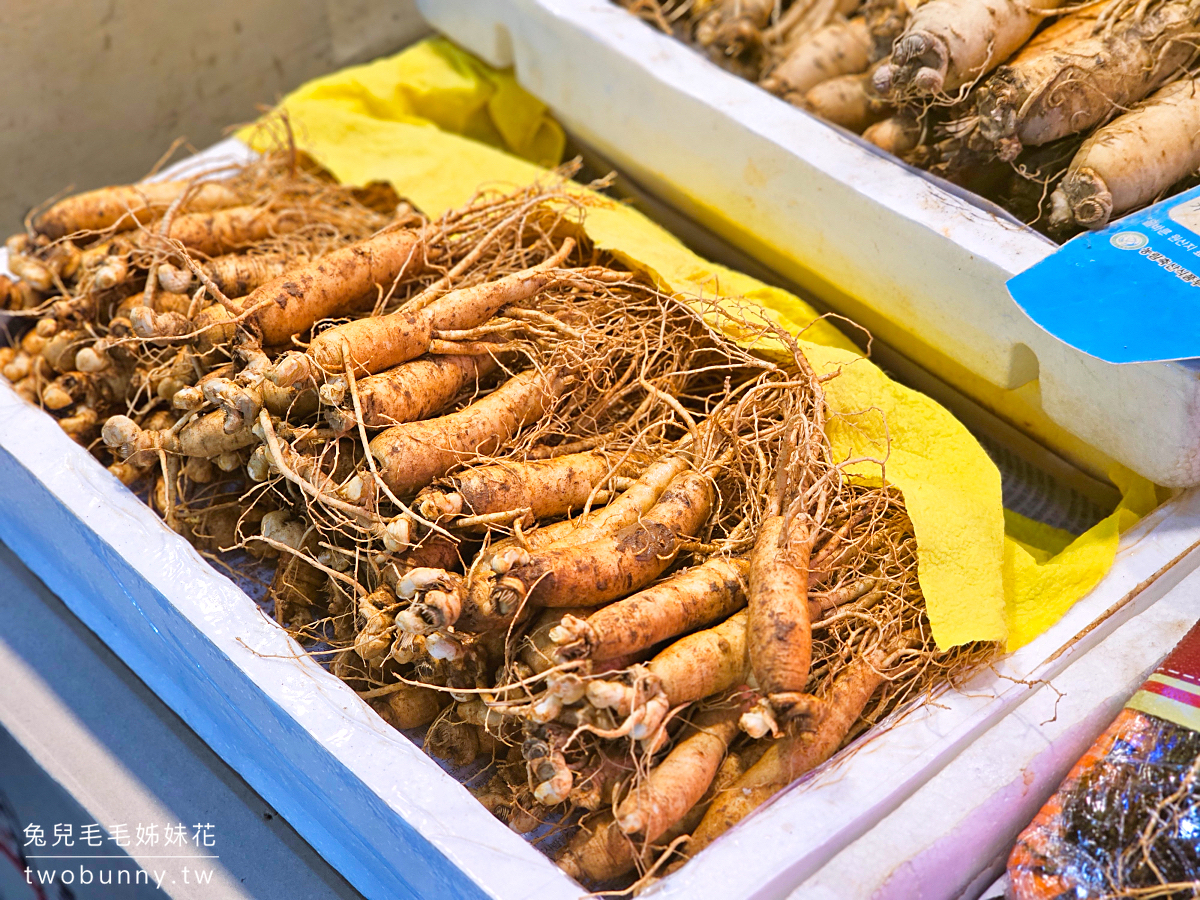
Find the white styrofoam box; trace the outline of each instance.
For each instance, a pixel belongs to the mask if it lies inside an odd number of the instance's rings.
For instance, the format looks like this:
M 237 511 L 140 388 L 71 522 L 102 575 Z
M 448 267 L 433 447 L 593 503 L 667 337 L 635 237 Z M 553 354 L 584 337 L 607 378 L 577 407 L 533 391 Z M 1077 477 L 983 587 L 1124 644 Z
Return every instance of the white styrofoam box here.
M 24 403 L 6 386 L 0 386 L 0 481 L 6 488 L 0 508 L 0 538 L 173 709 L 368 898 L 419 897 L 576 898 L 580 889 L 523 840 L 507 830 L 421 750 L 384 724 L 350 689 L 305 656 L 277 625 L 59 429 L 50 417 Z M 1187 492 L 1171 501 L 1125 535 L 1113 572 L 1048 633 L 931 705 L 923 706 L 765 807 L 653 890 L 668 897 L 781 897 L 862 835 L 1031 694 L 1029 682 L 1052 678 L 1134 614 L 1152 606 L 1200 560 L 1200 492 Z
M 979 890 L 967 892 L 973 881 L 982 890 L 1004 865 L 1017 836 L 1056 789 L 1071 767 L 1111 722 L 1128 699 L 1200 617 L 1200 573 L 1192 572 L 1159 601 L 1113 632 L 1059 674 L 1049 679 L 1030 699 L 981 736 L 920 789 L 860 839 L 846 848 L 792 894 L 790 900 L 838 900 L 849 897 L 877 900 L 927 900 L 977 896 Z
M 937 353 L 1001 388 L 1012 389 L 1039 378 L 1042 407 L 1049 418 L 1078 438 L 1160 484 L 1184 487 L 1200 483 L 1200 373 L 1189 363 L 1111 365 L 1080 353 L 1043 332 L 1011 301 L 1004 282 L 1050 254 L 1056 245 L 994 207 L 981 205 L 721 69 L 689 47 L 649 26 L 608 0 L 418 0 L 418 6 L 433 26 L 495 66 L 514 66 L 519 82 L 548 105 L 564 125 L 648 189 L 837 308 L 839 293 L 852 299 L 851 314 L 887 342 L 942 377 Z
M 367 897 L 480 897 L 559 900 L 578 897 L 580 889 L 526 842 L 506 829 L 421 750 L 386 725 L 347 687 L 311 660 L 236 586 L 213 568 L 43 414 L 0 383 L 0 538 L 177 713 Z M 771 898 L 784 896 L 864 834 L 1028 698 L 1035 683 L 1052 678 L 1136 613 L 1148 608 L 1200 563 L 1200 490 L 1182 493 L 1125 535 L 1112 572 L 1049 632 L 931 705 L 922 706 L 783 794 L 652 890 L 670 898 Z M 250 154 L 238 141 L 226 141 L 162 174 L 166 177 L 208 172 Z

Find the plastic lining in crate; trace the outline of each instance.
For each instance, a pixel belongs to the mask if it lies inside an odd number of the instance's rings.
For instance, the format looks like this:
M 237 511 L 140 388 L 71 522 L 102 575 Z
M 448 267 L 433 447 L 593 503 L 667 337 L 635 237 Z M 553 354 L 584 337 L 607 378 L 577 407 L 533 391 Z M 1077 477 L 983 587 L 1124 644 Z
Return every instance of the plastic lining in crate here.
M 953 382 L 961 368 L 1005 391 L 1035 383 L 1044 415 L 1075 437 L 1160 484 L 1180 487 L 1200 484 L 1200 377 L 1193 363 L 1111 365 L 1074 350 L 1044 332 L 1021 312 L 1006 291 L 1005 281 L 1052 253 L 1056 245 L 988 203 L 954 190 L 741 80 L 607 0 L 418 0 L 429 23 L 495 66 L 514 66 L 520 83 L 549 105 L 564 125 L 652 192 L 851 317 L 924 367 Z

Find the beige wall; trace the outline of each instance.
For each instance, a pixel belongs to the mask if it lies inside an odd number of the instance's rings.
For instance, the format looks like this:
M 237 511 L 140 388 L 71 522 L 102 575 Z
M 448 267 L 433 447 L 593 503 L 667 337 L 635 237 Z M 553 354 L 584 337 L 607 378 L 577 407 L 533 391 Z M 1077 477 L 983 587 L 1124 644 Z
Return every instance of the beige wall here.
M 269 104 L 306 79 L 401 48 L 426 32 L 412 0 L 13 0 L 0 0 L 0 238 L 16 229 L 29 207 L 70 186 L 77 190 L 133 180 L 144 174 L 177 136 L 200 148 L 220 138 L 224 127 L 254 118 L 258 104 Z

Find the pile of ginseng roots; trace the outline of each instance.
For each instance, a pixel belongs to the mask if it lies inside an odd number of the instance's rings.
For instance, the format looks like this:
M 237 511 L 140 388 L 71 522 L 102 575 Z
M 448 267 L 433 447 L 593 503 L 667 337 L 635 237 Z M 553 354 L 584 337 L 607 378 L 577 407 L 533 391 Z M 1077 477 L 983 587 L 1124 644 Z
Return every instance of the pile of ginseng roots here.
M 0 284 L 12 320 L 32 322 L 22 339 L 0 351 L 3 375 L 219 565 L 275 565 L 267 596 L 278 622 L 397 729 L 423 729 L 428 752 L 476 772 L 470 787 L 495 816 L 553 849 L 561 867 L 589 886 L 643 883 L 692 855 L 756 807 L 906 703 L 948 684 L 995 650 L 983 645 L 937 650 L 917 579 L 916 541 L 900 495 L 882 479 L 851 478 L 826 439 L 824 386 L 793 339 L 748 304 L 684 302 L 590 245 L 581 226 L 588 204 L 610 202 L 556 176 L 513 193 L 481 192 L 466 206 L 429 221 L 383 185 L 345 188 L 300 154 L 282 150 L 215 180 L 145 182 L 68 197 L 29 217 L 27 231 L 8 240 L 12 278 Z
M 1067 0 L 618 0 L 622 5 L 698 49 L 719 64 L 910 163 L 938 174 L 1002 205 L 1019 218 L 1060 240 L 1083 229 L 1095 229 L 1194 184 L 1200 161 L 1200 80 L 1197 71 L 1200 0 L 1100 0 L 1078 3 Z

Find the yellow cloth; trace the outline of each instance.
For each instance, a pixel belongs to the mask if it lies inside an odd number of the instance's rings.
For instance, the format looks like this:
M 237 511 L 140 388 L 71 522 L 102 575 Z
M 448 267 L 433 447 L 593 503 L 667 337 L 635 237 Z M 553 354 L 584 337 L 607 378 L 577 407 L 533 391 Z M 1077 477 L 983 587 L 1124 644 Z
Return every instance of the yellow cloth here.
M 825 384 L 831 416 L 826 428 L 837 459 L 882 459 L 887 480 L 901 490 L 917 537 L 920 580 L 933 632 L 940 646 L 947 647 L 973 640 L 1004 640 L 1007 631 L 1002 581 L 997 576 L 997 554 L 1003 554 L 1005 536 L 999 472 L 977 442 L 949 412 L 928 397 L 894 382 L 868 360 L 842 350 L 806 344 L 803 350 L 818 373 L 841 367 L 840 374 Z M 850 468 L 851 473 L 877 479 L 880 467 L 872 462 Z
M 1076 538 L 1068 532 L 1035 522 L 1010 511 L 1005 511 L 1006 525 L 1009 536 L 1004 553 L 1004 576 L 1009 627 L 1007 648 L 1015 649 L 1031 641 L 1055 623 L 1077 599 L 1091 590 L 1109 570 L 1115 555 L 1120 535 L 1159 504 L 1154 484 L 1126 469 L 1118 468 L 1109 475 L 1122 492 L 1123 498 L 1115 512 Z
M 1118 533 L 1148 509 L 1154 486 L 1129 480 L 1124 508 L 1069 544 L 1055 531 L 1010 517 L 1011 537 L 1006 537 L 999 474 L 978 443 L 947 411 L 928 398 L 892 381 L 859 354 L 854 344 L 794 295 L 698 258 L 667 232 L 627 206 L 592 195 L 584 226 L 594 244 L 653 276 L 665 288 L 689 295 L 745 297 L 766 307 L 780 323 L 803 338 L 806 355 L 819 372 L 841 367 L 841 374 L 826 384 L 831 417 L 828 434 L 840 458 L 885 457 L 886 478 L 903 492 L 918 540 L 919 574 L 936 640 L 943 648 L 974 640 L 1006 640 L 1015 647 L 1042 632 L 1104 575 L 1112 564 Z M 494 71 L 442 39 L 429 39 L 393 57 L 341 71 L 302 86 L 283 100 L 299 144 L 347 184 L 385 179 L 430 217 L 467 202 L 479 186 L 525 186 L 559 163 L 565 146 L 563 132 L 541 103 L 520 88 L 510 73 Z M 854 470 L 867 477 L 879 477 L 879 466 L 865 463 Z M 251 144 L 263 140 L 248 129 L 240 135 Z

